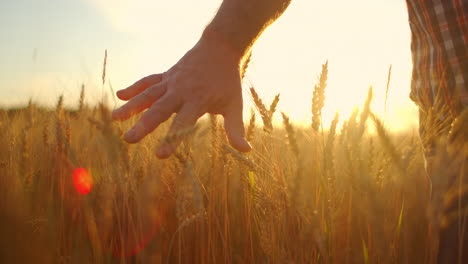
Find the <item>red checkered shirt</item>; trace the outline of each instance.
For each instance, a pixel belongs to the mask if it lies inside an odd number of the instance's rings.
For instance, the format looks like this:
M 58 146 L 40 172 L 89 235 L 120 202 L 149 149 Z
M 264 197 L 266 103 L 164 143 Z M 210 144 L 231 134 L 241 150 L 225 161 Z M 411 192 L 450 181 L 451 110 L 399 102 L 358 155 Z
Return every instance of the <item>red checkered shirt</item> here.
M 468 106 L 468 18 L 468 0 L 406 0 L 408 9 L 410 26 L 412 34 L 412 40 L 411 44 L 413 65 L 412 84 L 410 97 L 419 105 L 423 112 L 435 104 L 437 98 L 441 98 L 453 113 L 458 113 Z

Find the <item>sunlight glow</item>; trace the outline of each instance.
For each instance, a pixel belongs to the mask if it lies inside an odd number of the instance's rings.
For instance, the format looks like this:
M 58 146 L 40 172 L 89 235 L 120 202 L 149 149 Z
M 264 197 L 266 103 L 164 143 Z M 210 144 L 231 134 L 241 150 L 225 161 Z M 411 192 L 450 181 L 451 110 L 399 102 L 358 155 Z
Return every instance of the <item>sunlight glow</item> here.
M 9 23 L 3 23 L 3 38 L 9 41 L 0 42 L 0 57 L 4 57 L 6 62 L 0 66 L 1 106 L 26 104 L 31 97 L 34 102 L 45 105 L 54 105 L 58 97 L 63 94 L 67 106 L 76 107 L 81 85 L 85 84 L 88 104 L 96 104 L 102 97 L 102 92 L 110 93 L 110 82 L 114 90 L 119 90 L 148 75 L 165 71 L 180 59 L 196 42 L 205 26 L 215 14 L 222 0 L 193 1 L 187 0 L 164 1 L 144 0 L 95 0 L 63 1 L 53 0 L 38 4 L 31 0 L 26 1 L 37 8 L 25 9 L 15 1 L 9 2 L 0 14 Z M 329 60 L 329 74 L 323 118 L 326 128 L 335 114 L 339 110 L 341 119 L 347 118 L 355 107 L 363 104 L 369 85 L 374 87 L 373 111 L 382 117 L 384 113 L 390 130 L 410 129 L 417 125 L 417 109 L 409 98 L 411 72 L 410 33 L 405 1 L 371 0 L 355 0 L 307 1 L 295 0 L 278 20 L 266 30 L 253 47 L 253 55 L 246 74 L 247 82 L 253 84 L 264 102 L 270 102 L 276 94 L 280 94 L 279 111 L 287 113 L 294 123 L 307 125 L 311 118 L 311 101 L 313 89 L 322 64 Z M 106 48 L 109 52 L 107 71 L 108 84 L 103 87 L 100 83 L 102 68 L 102 54 Z M 246 121 L 253 105 L 249 93 L 249 85 L 244 85 L 244 112 Z M 388 68 L 392 65 L 392 75 L 386 112 L 383 107 Z M 12 31 L 8 24 L 25 24 Z M 32 25 L 31 21 L 41 21 L 40 30 Z M 20 20 L 17 14 L 24 13 L 26 20 Z M 124 102 L 111 101 L 116 106 Z

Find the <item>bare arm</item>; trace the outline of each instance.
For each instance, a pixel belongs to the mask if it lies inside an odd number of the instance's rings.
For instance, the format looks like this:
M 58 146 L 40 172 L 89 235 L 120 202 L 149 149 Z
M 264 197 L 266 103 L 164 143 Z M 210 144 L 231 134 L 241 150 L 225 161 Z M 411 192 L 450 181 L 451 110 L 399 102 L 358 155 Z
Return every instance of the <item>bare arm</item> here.
M 286 9 L 290 3 L 291 0 L 224 0 L 216 15 L 210 24 L 208 25 L 207 30 L 212 30 L 223 37 L 232 44 L 232 46 L 240 51 L 245 55 L 250 48 L 265 29 L 279 17 Z
M 126 89 L 118 91 L 117 96 L 121 99 L 129 102 L 113 112 L 113 119 L 118 120 L 125 120 L 136 114 L 148 109 L 130 131 L 125 134 L 124 139 L 130 143 L 136 143 L 153 131 L 162 123 L 169 119 L 173 113 L 177 113 L 168 133 L 170 134 L 193 126 L 200 117 L 206 113 L 221 114 L 224 118 L 224 125 L 230 144 L 240 151 L 249 151 L 251 147 L 245 138 L 242 116 L 242 110 L 243 106 L 240 73 L 240 66 L 242 59 L 265 28 L 280 16 L 289 4 L 291 0 L 224 0 L 212 22 L 208 25 L 199 41 L 172 67 L 164 73 L 147 76 Z M 174 152 L 180 142 L 172 142 L 161 145 L 156 153 L 159 158 L 166 158 Z

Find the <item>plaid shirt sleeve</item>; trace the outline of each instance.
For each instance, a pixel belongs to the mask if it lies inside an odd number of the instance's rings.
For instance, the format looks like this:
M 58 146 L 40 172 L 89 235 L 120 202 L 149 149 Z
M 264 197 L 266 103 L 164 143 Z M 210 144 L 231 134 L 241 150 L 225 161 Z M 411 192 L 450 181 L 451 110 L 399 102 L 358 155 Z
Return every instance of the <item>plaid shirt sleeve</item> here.
M 411 44 L 413 67 L 411 91 L 410 98 L 424 111 L 439 101 L 447 105 L 454 115 L 468 106 L 468 25 L 468 2 L 464 0 L 406 0 L 407 4 L 412 38 Z

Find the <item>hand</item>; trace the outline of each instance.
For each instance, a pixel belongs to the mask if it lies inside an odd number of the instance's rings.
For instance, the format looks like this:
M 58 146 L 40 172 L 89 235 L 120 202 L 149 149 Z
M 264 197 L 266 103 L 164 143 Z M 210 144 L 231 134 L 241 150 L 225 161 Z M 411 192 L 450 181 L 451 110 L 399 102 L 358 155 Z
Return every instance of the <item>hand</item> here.
M 118 98 L 129 102 L 114 111 L 112 116 L 114 120 L 125 120 L 136 114 L 148 109 L 137 123 L 125 134 L 124 139 L 129 143 L 136 143 L 153 131 L 162 123 L 169 119 L 173 113 L 177 113 L 167 134 L 172 134 L 191 127 L 196 123 L 198 119 L 206 113 L 221 114 L 224 118 L 224 125 L 229 142 L 233 147 L 242 152 L 250 151 L 251 147 L 245 138 L 242 114 L 243 105 L 241 83 L 239 67 L 241 57 L 237 55 L 223 43 L 216 42 L 216 38 L 203 36 L 197 44 L 189 51 L 171 68 L 166 73 L 150 75 L 144 78 L 127 88 L 117 92 Z M 180 142 L 176 140 L 175 142 L 164 142 L 158 149 L 156 153 L 159 158 L 166 158 L 173 154 Z

